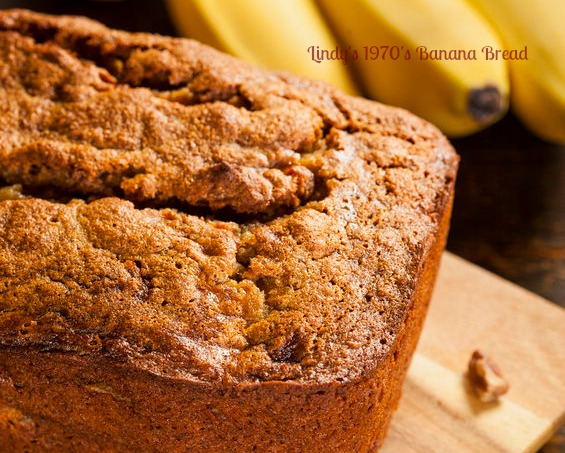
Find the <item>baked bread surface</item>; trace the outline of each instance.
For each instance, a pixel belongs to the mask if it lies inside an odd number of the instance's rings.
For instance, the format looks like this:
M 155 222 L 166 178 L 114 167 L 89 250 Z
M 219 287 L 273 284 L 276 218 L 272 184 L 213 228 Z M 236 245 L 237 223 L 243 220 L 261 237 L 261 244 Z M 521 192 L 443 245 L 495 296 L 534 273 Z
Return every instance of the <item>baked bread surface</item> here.
M 457 163 L 456 153 L 436 128 L 402 110 L 342 94 L 326 84 L 254 67 L 190 40 L 115 31 L 85 18 L 49 16 L 22 10 L 0 10 L 0 178 L 9 189 L 0 190 L 0 446 L 21 451 L 317 451 L 322 441 L 326 451 L 368 451 L 378 448 L 399 397 L 401 384 L 421 327 L 447 229 Z

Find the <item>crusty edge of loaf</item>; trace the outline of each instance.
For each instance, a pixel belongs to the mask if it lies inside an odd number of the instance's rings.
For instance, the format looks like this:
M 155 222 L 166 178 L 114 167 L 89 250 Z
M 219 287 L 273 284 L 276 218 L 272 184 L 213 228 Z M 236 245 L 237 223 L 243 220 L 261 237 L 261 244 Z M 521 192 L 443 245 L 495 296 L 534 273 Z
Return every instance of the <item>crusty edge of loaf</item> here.
M 355 381 L 300 385 L 290 382 L 246 383 L 225 389 L 161 378 L 106 358 L 93 362 L 88 358 L 61 352 L 22 351 L 15 349 L 0 350 L 0 451 L 10 447 L 13 452 L 76 451 L 87 452 L 132 450 L 182 452 L 188 448 L 192 451 L 267 451 L 301 452 L 316 451 L 322 444 L 327 452 L 352 452 L 375 451 L 382 445 L 392 414 L 400 399 L 402 384 L 421 332 L 442 253 L 446 242 L 453 199 L 454 181 L 449 181 L 438 208 L 439 221 L 437 230 L 428 243 L 406 319 L 388 356 Z

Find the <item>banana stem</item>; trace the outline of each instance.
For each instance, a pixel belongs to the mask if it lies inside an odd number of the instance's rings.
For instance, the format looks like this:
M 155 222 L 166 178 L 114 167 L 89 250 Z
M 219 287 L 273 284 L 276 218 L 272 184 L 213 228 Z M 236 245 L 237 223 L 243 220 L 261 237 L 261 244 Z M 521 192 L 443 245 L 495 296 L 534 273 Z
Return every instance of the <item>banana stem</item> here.
M 488 85 L 481 88 L 473 89 L 469 92 L 468 99 L 468 112 L 472 118 L 481 123 L 490 121 L 493 118 L 499 115 L 504 110 L 505 106 L 503 96 L 497 87 L 492 85 Z

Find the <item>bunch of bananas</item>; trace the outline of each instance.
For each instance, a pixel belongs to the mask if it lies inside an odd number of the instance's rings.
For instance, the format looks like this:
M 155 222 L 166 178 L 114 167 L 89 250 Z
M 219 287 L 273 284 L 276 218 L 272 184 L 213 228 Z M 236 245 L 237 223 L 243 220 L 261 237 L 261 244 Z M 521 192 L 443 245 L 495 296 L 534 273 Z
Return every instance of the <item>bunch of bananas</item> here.
M 565 0 L 539 0 L 535 2 L 517 2 L 509 0 L 307 0 L 166 0 L 173 20 L 180 34 L 200 41 L 264 67 L 287 70 L 313 78 L 324 80 L 351 94 L 362 94 L 385 103 L 405 108 L 434 123 L 451 137 L 469 135 L 486 127 L 504 116 L 510 104 L 516 114 L 530 130 L 547 141 L 565 143 L 565 33 L 561 30 L 565 19 Z

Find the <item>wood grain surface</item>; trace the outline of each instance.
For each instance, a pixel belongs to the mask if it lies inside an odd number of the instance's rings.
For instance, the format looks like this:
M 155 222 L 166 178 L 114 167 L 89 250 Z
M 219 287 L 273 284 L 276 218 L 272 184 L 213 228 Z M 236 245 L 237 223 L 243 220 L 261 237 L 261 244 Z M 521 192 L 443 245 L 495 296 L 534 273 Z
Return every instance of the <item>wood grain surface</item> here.
M 484 453 L 532 453 L 542 446 L 565 420 L 565 310 L 450 253 L 444 253 L 439 277 L 422 336 L 404 386 L 404 394 L 382 451 L 386 453 L 424 453 L 433 452 Z M 478 347 L 494 359 L 511 385 L 510 391 L 496 403 L 482 403 L 468 390 L 464 376 L 472 351 Z

